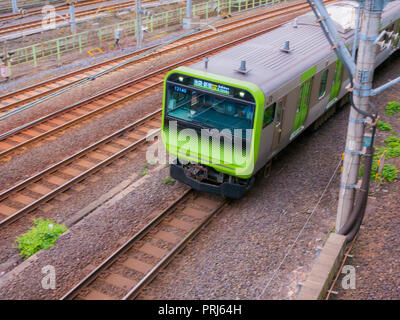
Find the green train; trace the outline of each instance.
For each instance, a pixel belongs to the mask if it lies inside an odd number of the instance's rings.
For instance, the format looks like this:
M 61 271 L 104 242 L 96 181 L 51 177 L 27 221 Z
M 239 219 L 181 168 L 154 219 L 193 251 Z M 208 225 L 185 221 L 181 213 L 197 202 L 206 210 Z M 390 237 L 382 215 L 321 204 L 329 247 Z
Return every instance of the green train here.
M 188 67 L 180 67 L 168 73 L 164 81 L 162 125 L 162 139 L 168 154 L 176 158 L 169 170 L 173 178 L 189 185 L 195 189 L 217 194 L 230 198 L 241 198 L 254 184 L 256 174 L 267 168 L 272 158 L 309 126 L 318 126 L 339 107 L 346 103 L 348 78 L 341 62 L 336 57 L 312 13 L 308 13 L 272 31 Z M 337 16 L 337 27 L 342 40 L 351 47 L 354 35 L 356 2 L 344 1 L 327 6 L 334 20 Z M 385 8 L 382 28 L 400 33 L 400 2 L 392 2 Z M 378 65 L 387 59 L 394 50 L 382 50 L 378 56 Z

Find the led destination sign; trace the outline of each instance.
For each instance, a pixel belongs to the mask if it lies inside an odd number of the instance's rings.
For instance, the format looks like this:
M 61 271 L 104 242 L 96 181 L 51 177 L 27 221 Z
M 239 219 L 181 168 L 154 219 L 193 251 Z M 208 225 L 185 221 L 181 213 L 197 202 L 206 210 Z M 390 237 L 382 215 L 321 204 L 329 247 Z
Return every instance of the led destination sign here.
M 243 100 L 248 102 L 255 103 L 255 100 L 251 93 L 245 89 L 235 87 L 212 81 L 210 81 L 176 73 L 172 73 L 168 78 L 167 81 L 176 86 L 172 89 L 176 92 L 180 92 L 186 94 L 186 90 L 190 90 L 191 87 L 198 89 L 202 89 L 224 95 L 229 96 L 236 99 Z
M 230 88 L 221 84 L 217 84 L 209 82 L 204 80 L 198 79 L 193 79 L 193 86 L 210 90 L 215 91 L 219 93 L 230 95 Z

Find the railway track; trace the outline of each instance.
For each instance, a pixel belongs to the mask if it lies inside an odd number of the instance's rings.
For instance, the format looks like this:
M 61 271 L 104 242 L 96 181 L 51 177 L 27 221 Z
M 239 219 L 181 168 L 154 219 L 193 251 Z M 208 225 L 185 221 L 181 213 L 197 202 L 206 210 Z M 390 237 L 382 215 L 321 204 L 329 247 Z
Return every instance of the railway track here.
M 173 257 L 183 250 L 186 245 L 208 224 L 215 215 L 223 209 L 227 201 L 221 198 L 212 197 L 208 194 L 188 190 L 184 195 L 155 218 L 98 266 L 61 299 L 66 300 L 103 300 L 132 299 L 136 298 L 147 284 L 151 282 L 168 263 L 172 261 Z
M 32 212 L 42 204 L 46 203 L 57 195 L 86 179 L 101 169 L 106 167 L 116 160 L 134 151 L 140 146 L 146 143 L 148 135 L 160 128 L 161 120 L 161 109 L 160 109 L 91 145 L 69 157 L 57 163 L 35 175 L 8 189 L 0 194 L 0 227 L 15 221 L 28 213 Z
M 146 141 L 146 135 L 152 130 L 160 127 L 161 119 L 161 109 L 154 113 L 103 139 L 33 176 L 4 191 L 0 195 L 0 227 L 17 220 L 26 214 L 31 212 L 54 197 L 108 165 L 128 152 L 135 150 L 138 146 Z M 4 140 L 0 141 L 0 147 L 4 147 L 5 141 L 14 141 L 15 145 L 3 150 L 0 155 L 4 155 L 25 145 L 43 138 L 102 112 L 143 93 L 162 85 L 165 73 L 178 66 L 201 61 L 203 57 L 212 55 L 278 27 L 278 24 L 203 52 L 185 60 L 165 67 L 137 79 L 113 88 L 106 92 L 80 102 L 37 120 L 14 132 Z
M 134 97 L 137 97 L 144 93 L 156 88 L 162 85 L 165 74 L 170 70 L 179 66 L 196 62 L 206 56 L 210 56 L 237 44 L 279 27 L 282 24 L 279 24 L 222 45 L 218 47 L 203 52 L 193 57 L 184 60 L 161 68 L 148 74 L 113 88 L 105 92 L 99 94 L 47 115 L 8 132 L 0 135 L 0 158 L 5 156 L 29 144 L 54 134 L 58 132 L 116 106 Z M 185 41 L 182 45 L 186 45 Z
M 11 14 L 8 12 L 12 12 L 12 8 L 11 1 L 2 0 L 4 1 L 0 1 L 0 14 L 2 17 L 5 16 L 12 16 L 10 17 L 19 16 L 16 14 Z M 23 9 L 28 10 L 31 8 L 34 8 L 40 6 L 40 4 L 34 1 L 26 1 L 22 0 L 24 1 L 18 1 L 18 5 L 19 9 Z M 58 3 L 65 2 L 64 0 L 52 0 L 54 1 L 49 0 L 49 4 L 53 5 L 57 5 Z
M 36 8 L 34 9 L 28 9 L 26 13 L 22 16 L 21 14 L 5 14 L 0 16 L 0 22 L 13 19 L 20 19 L 29 16 L 39 14 L 41 14 L 42 10 L 41 8 Z M 86 1 L 75 3 L 75 8 L 76 8 L 97 4 L 101 4 L 108 1 L 100 0 L 88 0 L 90 1 Z M 68 10 L 69 6 L 65 4 L 65 0 L 63 4 L 59 5 L 55 5 L 53 4 L 56 10 L 57 11 L 64 10 Z M 64 1 L 59 1 L 62 2 Z
M 80 18 L 88 16 L 102 12 L 110 10 L 118 10 L 126 8 L 130 8 L 134 7 L 134 2 L 127 2 L 123 3 L 107 5 L 97 8 L 84 10 L 76 12 L 75 15 L 76 18 Z M 38 19 L 40 20 L 31 21 L 23 23 L 16 25 L 12 25 L 7 27 L 0 28 L 0 35 L 8 34 L 8 33 L 22 31 L 28 29 L 37 28 L 41 28 L 42 24 L 42 19 Z M 56 15 L 55 20 L 56 23 L 65 22 L 65 18 L 57 16 Z M 142 3 L 148 3 L 154 0 L 143 0 Z M 94 3 L 101 3 L 101 1 L 98 1 Z M 7 23 L 4 20 L 3 23 Z M 67 9 L 68 7 L 64 8 Z
M 161 109 L 103 139 L 35 175 L 0 193 L 0 227 L 8 224 L 33 211 L 43 204 L 111 163 L 125 154 L 134 150 L 146 141 L 146 136 L 151 130 L 159 128 L 161 120 Z M 105 93 L 92 97 L 37 120 L 12 133 L 6 140 L 1 141 L 0 146 L 4 146 L 5 141 L 14 141 L 14 146 L 2 151 L 1 156 L 28 144 L 48 136 L 117 105 L 133 97 L 162 85 L 163 79 L 166 72 L 180 65 L 201 61 L 203 57 L 215 54 L 237 44 L 279 27 L 276 25 L 251 34 L 206 51 L 178 63 L 173 64 L 134 80 L 111 89 Z
M 34 85 L 0 96 L 0 117 L 5 114 L 12 111 L 33 100 L 35 100 L 83 80 L 100 72 L 104 72 L 108 69 L 123 64 L 114 70 L 120 70 L 134 64 L 141 63 L 147 60 L 191 45 L 201 41 L 211 39 L 225 33 L 249 26 L 255 22 L 259 22 L 304 10 L 308 8 L 308 4 L 297 4 L 265 13 L 259 14 L 236 21 L 226 23 L 216 27 L 217 31 L 209 30 L 204 30 L 190 36 L 185 37 L 176 42 L 162 48 L 156 52 L 153 52 L 130 63 L 129 60 L 135 57 L 143 54 L 147 51 L 156 47 L 156 46 L 151 47 L 104 62 L 72 72 L 68 74 L 50 79 Z M 335 2 L 331 0 L 327 2 Z

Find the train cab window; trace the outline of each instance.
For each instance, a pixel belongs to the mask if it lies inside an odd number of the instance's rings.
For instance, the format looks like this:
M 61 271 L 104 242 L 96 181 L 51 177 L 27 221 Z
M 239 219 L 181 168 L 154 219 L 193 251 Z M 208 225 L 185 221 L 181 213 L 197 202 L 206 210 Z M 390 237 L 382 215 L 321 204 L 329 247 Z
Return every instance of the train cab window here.
M 276 105 L 276 103 L 274 103 L 266 108 L 264 112 L 263 123 L 263 128 L 264 128 L 269 125 L 269 124 L 273 122 L 275 113 Z
M 216 129 L 220 130 L 229 129 L 234 134 L 241 132 L 242 137 L 246 138 L 246 130 L 253 128 L 255 109 L 255 104 L 247 101 L 241 101 L 238 99 L 233 99 L 229 96 L 218 95 L 186 86 L 178 85 L 172 83 L 168 85 L 167 89 L 166 112 L 166 116 L 171 117 L 183 123 L 190 124 L 198 128 Z
M 320 86 L 319 93 L 319 99 L 321 99 L 325 96 L 326 92 L 328 76 L 329 72 L 329 70 L 325 70 L 322 74 Z

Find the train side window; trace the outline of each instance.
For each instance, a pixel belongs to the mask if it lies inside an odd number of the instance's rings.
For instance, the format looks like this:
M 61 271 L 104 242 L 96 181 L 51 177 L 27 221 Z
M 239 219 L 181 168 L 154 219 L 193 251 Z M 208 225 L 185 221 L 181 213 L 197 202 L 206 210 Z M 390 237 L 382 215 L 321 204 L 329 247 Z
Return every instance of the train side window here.
M 325 95 L 326 94 L 327 82 L 329 71 L 330 70 L 325 70 L 322 74 L 320 86 L 319 93 L 319 99 L 322 99 Z
M 276 105 L 276 103 L 273 103 L 273 104 L 267 107 L 264 112 L 263 124 L 263 128 L 264 128 L 269 125 L 269 124 L 273 122 L 275 113 Z

